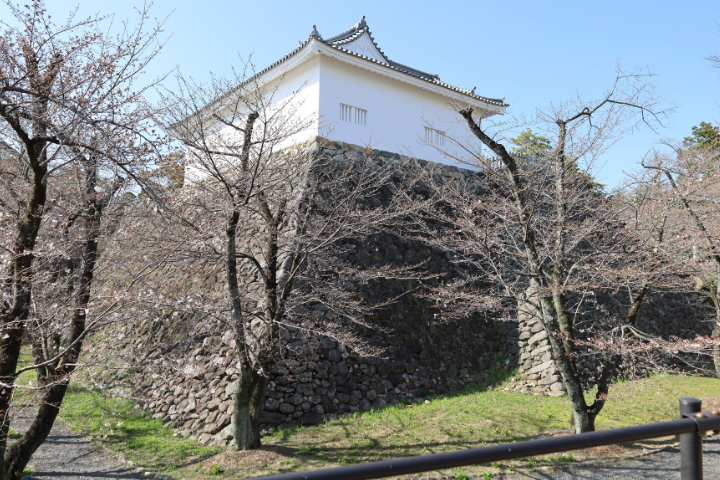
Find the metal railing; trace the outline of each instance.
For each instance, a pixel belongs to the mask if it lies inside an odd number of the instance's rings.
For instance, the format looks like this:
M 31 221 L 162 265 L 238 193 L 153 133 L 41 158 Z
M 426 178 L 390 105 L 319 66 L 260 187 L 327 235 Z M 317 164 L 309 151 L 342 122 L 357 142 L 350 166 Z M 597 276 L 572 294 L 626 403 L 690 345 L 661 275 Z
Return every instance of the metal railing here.
M 703 476 L 702 453 L 702 437 L 709 429 L 720 433 L 720 411 L 701 412 L 701 400 L 693 398 L 680 398 L 680 419 L 671 421 L 607 430 L 499 445 L 495 446 L 374 462 L 349 466 L 260 477 L 255 478 L 279 480 L 362 480 L 398 476 L 430 471 L 474 465 L 546 454 L 676 435 L 680 435 L 681 473 L 681 480 L 701 480 Z

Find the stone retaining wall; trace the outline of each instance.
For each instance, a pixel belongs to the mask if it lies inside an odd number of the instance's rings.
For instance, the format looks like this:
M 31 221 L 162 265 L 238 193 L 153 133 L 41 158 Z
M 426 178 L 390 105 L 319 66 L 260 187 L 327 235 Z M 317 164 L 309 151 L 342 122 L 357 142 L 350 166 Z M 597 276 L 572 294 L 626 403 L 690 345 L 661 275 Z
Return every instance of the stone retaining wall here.
M 645 299 L 640 311 L 638 328 L 645 332 L 667 338 L 675 336 L 682 338 L 693 338 L 697 335 L 710 335 L 713 327 L 714 313 L 710 305 L 703 305 L 702 298 L 699 294 L 689 292 L 685 294 L 664 294 L 650 295 Z M 565 394 L 565 388 L 551 358 L 550 345 L 545 331 L 536 316 L 522 313 L 518 316 L 520 331 L 518 369 L 522 377 L 513 388 L 526 392 L 542 395 L 561 396 Z M 595 308 L 583 310 L 587 313 L 576 319 L 576 335 L 581 341 L 588 335 L 584 330 L 610 323 L 613 318 L 620 319 L 627 315 L 629 300 L 626 294 L 599 293 L 589 301 Z M 592 355 L 585 355 L 580 352 L 579 365 L 588 386 L 595 385 L 600 364 Z
M 262 416 L 265 429 L 320 423 L 323 419 L 400 402 L 412 402 L 428 396 L 463 389 L 467 384 L 485 380 L 491 368 L 510 369 L 517 365 L 521 376 L 515 388 L 537 394 L 563 396 L 564 388 L 552 363 L 547 335 L 533 315 L 520 313 L 517 321 L 475 317 L 453 325 L 438 325 L 433 322 L 431 309 L 425 302 L 406 294 L 399 303 L 378 312 L 376 317 L 368 320 L 380 329 L 360 332 L 369 343 L 384 350 L 384 358 L 364 358 L 327 338 L 314 340 L 314 351 L 295 355 L 293 349 L 309 343 L 286 332 L 281 340 L 288 353 L 286 361 L 287 373 L 273 372 Z M 202 443 L 224 445 L 232 440 L 230 421 L 238 371 L 235 365 L 235 351 L 231 332 L 223 332 L 220 325 L 190 324 L 183 340 L 168 351 L 155 351 L 149 355 L 158 372 L 152 379 L 140 371 L 128 379 L 139 401 L 138 405 L 154 417 L 180 428 L 183 435 L 197 437 Z M 430 271 L 447 272 L 447 252 L 431 250 L 417 242 L 393 234 L 357 240 L 357 247 L 350 260 L 355 262 L 398 261 L 410 263 L 425 260 Z M 681 302 L 658 298 L 651 301 L 641 312 L 642 321 L 665 334 L 688 334 L 709 329 L 705 317 L 699 319 Z M 337 143 L 318 138 L 307 148 L 314 148 L 320 156 L 339 164 L 370 154 L 364 147 Z M 470 180 L 479 184 L 477 172 L 418 160 L 433 172 L 435 181 Z M 357 294 L 363 298 L 387 298 L 407 290 L 407 286 L 388 282 L 361 287 Z M 389 152 L 374 150 L 371 157 L 380 168 L 394 169 L 402 177 L 402 168 L 411 158 Z M 138 355 L 143 355 L 144 333 L 153 323 L 164 322 L 170 329 L 182 324 L 169 311 L 165 318 L 148 320 L 139 326 Z M 598 301 L 597 318 L 621 314 L 621 304 Z M 370 206 L 382 205 L 384 198 L 369 198 Z M 592 380 L 593 363 L 586 362 L 583 366 Z M 580 322 L 592 323 L 595 319 L 590 317 Z
M 457 390 L 487 377 L 490 367 L 510 369 L 518 353 L 517 338 L 520 334 L 515 321 L 504 322 L 479 316 L 451 325 L 438 325 L 433 321 L 432 310 L 426 302 L 405 294 L 399 302 L 379 311 L 375 318 L 366 319 L 379 329 L 359 332 L 369 343 L 385 352 L 384 358 L 364 358 L 327 338 L 314 340 L 315 351 L 295 354 L 293 350 L 314 342 L 285 332 L 281 341 L 288 351 L 285 364 L 289 373 L 273 372 L 262 418 L 265 428 L 319 423 L 324 419 L 394 403 L 415 401 L 428 396 Z M 231 440 L 230 418 L 238 373 L 235 364 L 235 352 L 231 332 L 223 332 L 220 325 L 188 324 L 182 341 L 169 351 L 155 352 L 150 355 L 157 371 L 155 379 L 138 373 L 128 381 L 141 399 L 138 404 L 153 416 L 180 428 L 184 435 L 196 436 L 202 443 L 223 445 Z M 423 261 L 430 272 L 448 272 L 447 252 L 432 250 L 417 242 L 398 235 L 386 234 L 357 240 L 356 250 L 347 255 L 350 262 L 405 262 L 411 264 Z M 363 147 L 332 142 L 318 137 L 306 147 L 315 149 L 319 157 L 340 165 L 369 154 L 378 167 L 390 170 L 400 179 L 404 176 L 403 166 L 415 161 L 409 157 L 375 149 L 371 153 Z M 408 290 L 410 286 L 387 280 L 358 288 L 357 296 L 369 299 L 390 298 Z M 477 173 L 469 170 L 418 160 L 421 165 L 432 171 L 436 182 L 470 179 L 477 183 Z M 169 312 L 166 318 L 149 320 L 139 326 L 140 332 L 158 322 L 166 322 L 168 328 L 177 328 L 181 321 Z M 370 206 L 378 206 L 388 199 L 381 196 L 366 199 Z M 254 279 L 248 279 L 248 289 L 253 286 Z M 152 342 L 135 340 L 141 346 Z
M 286 361 L 289 373 L 273 372 L 261 419 L 266 427 L 289 428 L 299 425 L 316 424 L 327 418 L 397 403 L 410 403 L 431 395 L 457 390 L 485 378 L 490 367 L 509 369 L 509 365 L 501 354 L 509 338 L 517 338 L 519 331 L 512 325 L 483 320 L 469 320 L 460 324 L 410 329 L 407 322 L 400 322 L 392 334 L 382 335 L 367 333 L 377 346 L 386 347 L 387 358 L 364 358 L 326 338 L 321 340 L 314 355 L 295 360 L 291 354 Z M 226 444 L 231 440 L 230 417 L 233 410 L 232 397 L 236 390 L 237 371 L 231 331 L 221 336 L 206 337 L 200 345 L 164 355 L 161 375 L 153 380 L 137 376 L 137 391 L 144 399 L 139 404 L 155 418 L 159 418 L 182 429 L 183 434 L 197 437 L 205 444 Z M 206 365 L 202 372 L 188 372 L 176 365 L 192 364 Z M 289 335 L 281 342 L 290 346 L 296 339 Z

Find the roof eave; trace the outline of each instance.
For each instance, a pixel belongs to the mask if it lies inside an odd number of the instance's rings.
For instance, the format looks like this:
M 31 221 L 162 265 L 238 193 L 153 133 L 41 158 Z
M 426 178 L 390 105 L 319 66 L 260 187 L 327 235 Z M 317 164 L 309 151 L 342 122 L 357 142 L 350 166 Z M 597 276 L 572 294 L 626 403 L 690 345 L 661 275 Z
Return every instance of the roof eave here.
M 504 114 L 509 105 L 504 103 L 499 104 L 488 101 L 478 96 L 469 94 L 447 84 L 439 84 L 393 69 L 390 65 L 382 63 L 372 58 L 338 47 L 319 42 L 318 47 L 319 53 L 379 74 L 388 77 L 395 79 L 444 96 L 456 101 L 463 102 L 486 111 L 489 115 L 498 114 Z
M 326 42 L 311 35 L 307 40 L 294 50 L 269 66 L 254 75 L 231 92 L 226 95 L 230 95 L 251 82 L 255 82 L 258 86 L 262 86 L 280 77 L 286 72 L 318 55 L 325 55 L 387 77 L 395 79 L 441 95 L 449 99 L 467 104 L 483 111 L 482 118 L 497 114 L 504 114 L 509 105 L 504 103 L 499 104 L 487 100 L 479 96 L 466 93 L 460 89 L 444 83 L 435 83 L 420 77 L 396 70 L 390 65 L 340 47 L 327 44 Z M 191 116 L 198 115 L 204 116 L 206 112 L 214 110 L 225 97 L 223 96 L 208 104 L 199 112 Z M 170 126 L 171 132 L 178 123 L 188 120 L 189 117 Z
M 277 61 L 254 75 L 225 95 L 204 106 L 199 112 L 169 126 L 171 132 L 177 124 L 188 119 L 195 115 L 199 115 L 203 116 L 208 112 L 216 110 L 218 106 L 227 96 L 231 95 L 250 83 L 255 82 L 260 88 L 278 78 L 291 69 L 309 60 L 319 54 L 317 46 L 319 42 L 314 38 L 310 37 L 297 48 Z

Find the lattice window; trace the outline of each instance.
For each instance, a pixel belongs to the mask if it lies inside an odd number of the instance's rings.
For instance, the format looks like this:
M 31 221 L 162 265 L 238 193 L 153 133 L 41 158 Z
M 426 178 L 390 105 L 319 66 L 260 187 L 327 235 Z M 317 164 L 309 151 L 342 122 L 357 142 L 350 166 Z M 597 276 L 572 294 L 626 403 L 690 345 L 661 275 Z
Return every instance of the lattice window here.
M 340 104 L 340 115 L 341 121 L 347 122 L 362 126 L 366 126 L 367 122 L 367 110 L 362 109 L 352 106 L 344 104 Z
M 445 145 L 445 136 L 444 132 L 427 127 L 425 127 L 425 141 L 426 143 L 442 147 Z

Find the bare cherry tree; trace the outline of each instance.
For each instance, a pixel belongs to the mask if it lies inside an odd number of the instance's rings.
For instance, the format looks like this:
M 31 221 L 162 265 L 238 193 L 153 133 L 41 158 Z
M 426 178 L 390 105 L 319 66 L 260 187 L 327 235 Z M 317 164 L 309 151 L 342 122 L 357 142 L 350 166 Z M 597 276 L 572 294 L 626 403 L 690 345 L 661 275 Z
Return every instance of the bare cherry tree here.
M 720 192 L 720 153 L 715 146 L 696 145 L 688 148 L 666 140 L 667 153 L 654 150 L 641 163 L 646 172 L 635 177 L 637 183 L 654 192 L 655 202 L 663 206 L 667 220 L 665 227 L 665 243 L 676 258 L 686 264 L 696 278 L 699 289 L 708 296 L 715 308 L 715 324 L 711 338 L 720 339 L 720 293 L 718 289 L 718 280 L 720 273 L 720 213 L 717 199 Z M 720 346 L 716 346 L 714 353 L 716 375 L 720 376 Z
M 181 93 L 167 97 L 168 130 L 186 149 L 185 186 L 164 198 L 161 206 L 169 223 L 162 230 L 179 232 L 156 238 L 165 251 L 176 251 L 177 267 L 202 277 L 222 275 L 215 285 L 193 289 L 201 307 L 198 318 L 214 319 L 232 328 L 239 372 L 233 417 L 235 445 L 240 450 L 260 447 L 260 416 L 271 369 L 282 363 L 285 354 L 279 340 L 283 329 L 311 336 L 329 336 L 365 354 L 373 350 L 354 334 L 353 324 L 366 325 L 365 318 L 372 307 L 353 293 L 357 286 L 374 278 L 412 277 L 407 268 L 375 265 L 353 266 L 341 260 L 341 253 L 354 249 L 356 243 L 366 236 L 391 227 L 413 211 L 404 202 L 403 188 L 393 188 L 399 181 L 390 170 L 380 168 L 369 155 L 360 153 L 341 162 L 322 156 L 323 139 L 302 137 L 311 119 L 302 115 L 302 98 L 296 94 L 280 98 L 277 85 L 265 84 L 244 70 L 229 81 L 215 79 L 208 88 L 180 78 Z M 379 206 L 369 207 L 369 198 L 378 199 Z
M 589 101 L 578 98 L 538 113 L 538 123 L 548 132 L 555 131 L 556 137 L 550 152 L 538 158 L 515 156 L 480 124 L 470 108 L 459 111 L 471 133 L 493 153 L 492 157 L 484 157 L 476 146 L 450 138 L 448 144 L 470 155 L 456 156 L 458 160 L 482 171 L 482 184 L 452 183 L 438 190 L 438 205 L 430 214 L 451 228 L 424 232 L 427 236 L 458 253 L 457 262 L 473 264 L 481 272 L 449 283 L 436 292 L 439 303 L 447 306 L 446 315 L 464 315 L 476 309 L 516 307 L 540 320 L 549 338 L 553 360 L 571 401 L 573 430 L 579 433 L 593 430 L 596 417 L 604 406 L 610 383 L 621 360 L 614 351 L 602 356 L 602 369 L 594 402 L 586 403 L 575 343 L 575 318 L 579 309 L 589 308 L 586 300 L 594 291 L 624 283 L 631 296 L 631 306 L 623 323 L 633 325 L 637 319 L 637 310 L 650 283 L 659 272 L 644 261 L 653 251 L 653 236 L 628 213 L 627 205 L 613 196 L 601 195 L 587 186 L 584 166 L 589 165 L 626 131 L 644 124 L 657 125 L 663 114 L 645 75 L 627 74 L 619 70 L 612 86 L 600 99 Z M 444 153 L 454 155 L 449 146 Z
M 67 22 L 57 26 L 50 19 L 43 2 L 38 0 L 22 9 L 7 1 L 5 6 L 19 26 L 4 25 L 0 34 L 0 137 L 5 143 L 0 178 L 2 271 L 1 275 L 0 334 L 0 476 L 19 480 L 32 454 L 45 440 L 55 420 L 87 334 L 88 318 L 101 239 L 106 235 L 111 204 L 131 184 L 153 150 L 149 111 L 143 97 L 146 89 L 137 82 L 147 63 L 158 53 L 160 25 L 147 26 L 147 11 L 142 11 L 136 28 L 124 27 L 116 34 L 101 29 L 112 26 L 103 16 L 77 20 L 71 15 Z M 38 414 L 24 436 L 8 449 L 7 444 L 16 379 L 27 368 L 37 369 L 42 393 Z M 35 365 L 21 367 L 18 363 L 25 334 L 32 338 Z

